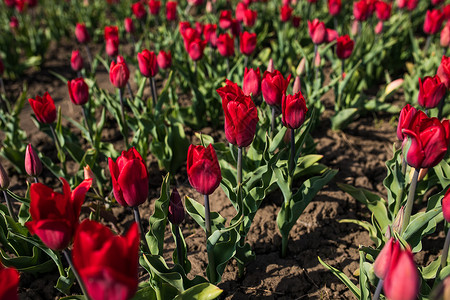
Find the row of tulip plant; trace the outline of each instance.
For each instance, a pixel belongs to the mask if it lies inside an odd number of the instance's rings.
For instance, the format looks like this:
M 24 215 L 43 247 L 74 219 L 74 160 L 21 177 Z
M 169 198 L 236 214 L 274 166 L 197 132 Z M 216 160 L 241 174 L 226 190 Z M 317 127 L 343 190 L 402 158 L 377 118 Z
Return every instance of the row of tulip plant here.
M 327 6 L 311 2 L 284 1 L 280 3 L 243 1 L 232 7 L 223 1 L 188 1 L 187 5 L 172 1 L 137 1 L 65 1 L 50 11 L 48 1 L 4 0 L 2 4 L 0 26 L 10 29 L 0 39 L 0 78 L 5 75 L 6 83 L 31 65 L 38 65 L 51 41 L 70 34 L 81 48 L 74 49 L 69 62 L 74 73 L 53 74 L 68 86 L 68 98 L 83 111 L 81 123 L 63 114 L 47 91 L 43 96 L 27 95 L 26 88 L 14 104 L 4 91 L 2 80 L 0 125 L 6 136 L 0 154 L 10 162 L 18 172 L 29 176 L 28 187 L 24 196 L 10 191 L 7 171 L 0 168 L 0 184 L 6 205 L 0 204 L 0 260 L 5 267 L 0 270 L 0 295 L 17 299 L 18 271 L 34 273 L 50 272 L 56 268 L 60 275 L 55 288 L 69 296 L 75 281 L 86 299 L 172 299 L 213 299 L 221 293 L 218 285 L 229 260 L 236 259 L 240 277 L 245 276 L 245 265 L 256 257 L 246 240 L 254 217 L 266 195 L 279 188 L 285 198 L 277 216 L 277 225 L 282 238 L 281 255 L 286 257 L 290 230 L 317 192 L 338 173 L 319 163 L 311 133 L 318 123 L 325 104 L 318 100 L 329 90 L 334 90 L 335 115 L 331 119 L 332 129 L 342 129 L 365 111 L 399 112 L 386 99 L 404 80 L 392 80 L 410 58 L 423 73 L 439 63 L 435 56 L 447 47 L 450 33 L 447 24 L 442 31 L 439 48 L 431 41 L 449 15 L 448 6 L 427 11 L 428 5 L 414 1 L 396 3 L 397 13 L 391 16 L 392 3 L 363 0 L 348 4 L 330 0 Z M 419 290 L 417 269 L 411 261 L 412 253 L 420 250 L 422 237 L 433 232 L 438 222 L 442 221 L 440 200 L 446 190 L 450 169 L 443 159 L 448 145 L 448 120 L 442 122 L 408 106 L 400 114 L 399 140 L 404 141 L 402 158 L 399 149 L 388 165 L 387 189 L 390 203 L 367 191 L 342 185 L 343 189 L 368 206 L 374 213 L 373 224 L 352 220 L 368 229 L 377 248 L 361 247 L 360 288 L 356 286 L 339 271 L 328 265 L 359 298 L 368 298 L 377 281 L 373 274 L 381 278 L 376 294 L 383 286 L 388 299 L 403 299 L 402 285 L 392 283 L 393 278 L 411 286 L 409 299 L 416 297 Z M 419 104 L 430 110 L 442 102 L 439 117 L 447 111 L 443 99 L 447 85 L 447 60 L 444 56 L 437 76 L 418 80 L 417 70 L 404 77 L 406 99 L 413 103 L 414 93 L 418 93 Z M 188 249 L 182 229 L 185 212 L 205 231 L 208 262 L 205 276 L 191 276 Z M 53 139 L 57 154 L 57 161 L 27 145 L 26 133 L 19 127 L 19 116 L 27 100 L 33 110 L 36 127 Z M 168 172 L 146 229 L 141 220 L 139 206 L 148 201 L 149 190 L 147 160 L 149 154 L 156 156 L 160 167 Z M 136 221 L 124 235 L 116 235 L 101 223 L 102 211 L 116 205 L 130 208 Z M 210 210 L 209 197 L 220 185 L 237 211 L 230 221 Z M 171 177 L 186 163 L 190 185 L 204 196 L 204 205 L 186 195 L 183 202 Z M 444 190 L 433 197 L 426 212 L 411 217 L 414 194 L 422 195 L 438 181 Z M 438 284 L 449 271 L 435 262 L 422 270 L 421 295 L 429 295 L 431 288 L 426 281 L 436 278 Z M 206 126 L 223 129 L 228 143 L 216 141 L 211 136 L 197 133 L 202 145 L 192 145 L 185 131 L 190 128 L 200 132 Z M 163 257 L 165 228 L 168 223 L 176 245 L 172 257 L 173 268 Z M 123 138 L 115 146 L 104 139 L 102 133 L 107 123 L 116 123 Z M 51 174 L 62 181 L 62 194 L 41 183 L 43 174 Z M 384 78 L 387 87 L 370 100 L 363 92 Z M 100 87 L 96 74 L 104 68 L 109 74 L 112 93 Z M 80 212 L 85 202 L 92 214 L 80 223 Z M 149 280 L 138 282 L 139 265 L 149 273 Z M 411 183 L 406 179 L 407 165 L 415 168 Z M 425 42 L 415 36 L 421 27 L 428 37 Z M 192 105 L 184 105 L 177 100 L 186 94 Z M 417 184 L 420 169 L 428 169 L 427 175 Z M 67 169 L 70 161 L 75 162 L 78 170 Z M 101 162 L 108 159 L 109 176 Z M 71 130 L 67 122 L 79 130 L 81 137 Z M 98 44 L 104 45 L 104 49 L 92 54 Z M 433 6 L 442 6 L 441 1 L 434 1 Z M 382 67 L 383 63 L 391 65 L 392 69 Z M 47 17 L 42 22 L 39 11 Z M 125 49 L 125 38 L 131 47 Z

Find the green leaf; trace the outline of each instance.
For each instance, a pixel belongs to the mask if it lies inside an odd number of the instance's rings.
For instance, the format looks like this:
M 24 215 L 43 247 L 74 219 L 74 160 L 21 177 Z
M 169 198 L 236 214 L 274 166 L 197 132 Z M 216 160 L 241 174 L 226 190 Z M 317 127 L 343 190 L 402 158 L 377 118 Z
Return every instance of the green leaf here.
M 402 238 L 408 242 L 412 248 L 412 252 L 419 252 L 422 248 L 422 239 L 425 235 L 429 235 L 435 231 L 437 223 L 441 222 L 443 220 L 443 216 L 441 206 L 425 213 L 421 212 L 418 213 L 412 217 L 412 220 L 407 227 L 402 236 Z
M 157 300 L 156 292 L 155 291 L 153 287 L 149 286 L 146 287 L 138 290 L 132 299 L 133 300 Z
M 401 149 L 396 150 L 394 144 L 393 153 L 394 153 L 393 158 L 386 162 L 387 172 L 387 177 L 383 180 L 383 184 L 387 190 L 388 199 L 389 207 L 389 211 L 393 214 L 391 215 L 396 215 L 398 213 L 394 209 L 396 201 L 400 201 L 400 204 L 402 203 L 404 198 L 406 198 L 406 193 L 404 193 L 405 178 L 401 171 L 402 167 L 401 156 Z
M 215 299 L 224 291 L 222 290 L 216 286 L 209 283 L 203 283 L 198 285 L 197 285 L 188 289 L 180 294 L 173 299 L 176 300 L 188 300 L 193 299 L 204 300 Z
M 322 261 L 320 257 L 318 257 L 319 262 L 325 267 L 329 270 L 345 284 L 355 296 L 357 299 L 361 299 L 361 290 L 342 272 L 326 263 Z
M 170 224 L 170 226 L 175 243 L 176 246 L 173 253 L 173 261 L 181 265 L 185 271 L 186 275 L 190 272 L 191 268 L 191 264 L 187 257 L 187 248 L 185 240 L 181 230 L 179 226 L 178 225 Z M 178 241 L 176 237 L 178 235 L 180 238 L 182 253 L 183 256 L 180 262 L 180 253 L 178 253 Z
M 332 130 L 339 130 L 343 129 L 349 125 L 354 119 L 358 112 L 358 108 L 348 108 L 340 111 L 330 118 L 331 120 L 332 126 Z
M 442 256 L 439 256 L 432 262 L 426 266 L 420 268 L 421 274 L 423 279 L 428 280 L 435 279 L 438 273 L 440 267 L 441 259 Z
M 363 251 L 359 251 L 360 257 L 360 273 L 359 280 L 361 295 L 359 299 L 362 300 L 370 300 L 371 298 L 370 289 L 370 285 L 368 280 L 368 276 L 366 270 L 364 266 L 365 260 L 365 254 Z
M 186 210 L 188 213 L 206 233 L 205 222 L 205 210 L 204 206 L 193 199 L 185 195 L 185 201 Z M 226 220 L 216 212 L 210 212 L 211 224 L 211 228 L 212 232 L 225 227 Z

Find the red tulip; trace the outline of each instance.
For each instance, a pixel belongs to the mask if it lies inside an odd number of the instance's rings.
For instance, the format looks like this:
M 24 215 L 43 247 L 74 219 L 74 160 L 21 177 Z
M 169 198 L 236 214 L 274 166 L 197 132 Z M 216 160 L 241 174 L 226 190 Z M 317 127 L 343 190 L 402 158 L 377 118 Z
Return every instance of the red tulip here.
M 408 104 L 401 110 L 400 114 L 397 129 L 397 136 L 400 141 L 405 141 L 403 140 L 407 137 L 405 133 L 403 133 L 403 129 L 407 129 L 412 127 L 411 125 L 414 121 L 415 118 L 426 118 L 426 115 L 421 111 L 416 110 L 415 108 Z M 416 117 L 414 116 L 419 112 L 420 115 Z
M 445 95 L 446 91 L 446 87 L 444 83 L 442 83 L 438 75 L 436 75 L 433 77 L 428 76 L 423 79 L 419 78 L 419 89 L 418 102 L 420 106 L 427 108 L 432 108 L 437 107 L 439 103 Z
M 400 243 L 396 241 L 392 238 L 390 238 L 376 258 L 376 259 L 373 265 L 375 275 L 380 279 L 384 280 L 389 270 L 392 260 L 396 260 L 401 250 Z
M 232 19 L 232 14 L 230 10 L 225 10 L 221 11 L 219 19 L 219 25 L 222 29 L 226 30 L 231 27 Z
M 446 154 L 449 142 L 450 126 L 448 119 L 441 123 L 437 118 L 430 118 L 421 118 L 416 122 L 414 122 L 414 126 L 402 130 L 407 136 L 407 141 L 403 148 L 404 156 L 409 165 L 415 168 L 431 168 L 438 164 Z
M 424 24 L 423 26 L 423 30 L 425 33 L 430 35 L 435 34 L 439 31 L 442 25 L 444 18 L 444 16 L 440 10 L 434 10 L 430 11 L 430 10 L 427 11 Z
M 248 8 L 246 4 L 242 2 L 240 2 L 236 5 L 235 14 L 235 18 L 239 21 L 243 21 L 245 16 L 245 13 Z
M 18 292 L 19 278 L 19 274 L 17 270 L 13 268 L 5 268 L 0 262 L 0 299 L 11 300 L 18 300 Z
M 432 5 L 437 6 L 445 2 L 444 0 L 431 0 Z
M 216 47 L 217 37 L 216 33 L 217 27 L 217 25 L 215 24 L 205 24 L 204 28 L 203 29 L 203 34 L 205 39 L 212 47 Z
M 113 85 L 118 88 L 124 88 L 126 85 L 129 79 L 130 74 L 127 65 L 122 56 L 118 56 L 117 61 L 117 63 L 113 61 L 111 63 L 109 76 L 110 74 L 110 80 Z
M 256 47 L 257 38 L 257 34 L 255 33 L 250 33 L 246 31 L 240 34 L 240 50 L 243 54 L 248 56 L 252 54 Z
M 16 0 L 4 0 L 5 5 L 11 8 L 13 8 L 15 5 Z
M 183 204 L 181 200 L 181 198 L 176 188 L 174 188 L 170 197 L 170 199 L 168 211 L 168 219 L 170 223 L 177 225 L 181 224 L 184 221 L 185 217 L 185 212 Z
M 192 42 L 190 42 L 187 49 L 188 53 L 192 60 L 196 61 L 201 59 L 203 56 L 204 51 L 207 42 L 199 38 L 195 38 Z
M 200 145 L 197 146 L 191 145 L 188 150 L 187 161 L 187 172 L 189 181 L 192 187 L 193 187 L 200 193 L 204 195 L 209 195 L 213 193 L 220 184 L 222 179 L 221 172 L 216 153 L 211 144 L 206 148 Z
M 148 78 L 156 76 L 158 69 L 157 59 L 155 53 L 146 49 L 145 48 L 142 52 L 137 54 L 137 58 L 139 66 L 139 69 L 143 76 L 147 77 Z
M 91 39 L 86 27 L 84 23 L 77 23 L 76 26 L 75 31 L 75 35 L 79 43 L 84 44 L 88 43 L 90 40 Z
M 204 26 L 201 22 L 195 22 L 195 30 L 197 31 L 197 35 L 200 37 L 201 36 L 203 32 Z
M 133 14 L 135 15 L 137 19 L 142 19 L 146 17 L 147 13 L 147 12 L 142 2 L 137 2 L 131 5 L 131 6 Z
M 168 21 L 172 21 L 176 20 L 177 16 L 176 10 L 177 4 L 177 2 L 173 1 L 168 1 L 166 4 L 166 17 Z
M 224 57 L 229 57 L 234 55 L 234 40 L 226 33 L 222 34 L 220 34 L 218 39 L 217 40 L 217 48 L 220 54 Z
M 410 11 L 414 11 L 418 4 L 419 0 L 407 0 L 407 1 L 406 5 L 408 10 Z
M 258 68 L 257 67 L 256 71 L 253 69 L 249 69 L 246 67 L 244 72 L 243 89 L 244 94 L 249 96 L 251 95 L 255 98 L 259 96 L 261 92 L 261 78 L 260 69 Z
M 252 10 L 248 9 L 247 9 L 244 14 L 244 17 L 243 22 L 245 26 L 250 27 L 254 26 L 255 23 L 257 18 L 257 11 Z
M 336 16 L 340 13 L 342 4 L 341 5 L 341 0 L 328 0 L 328 7 L 330 15 L 335 16 Z
M 440 66 L 438 67 L 437 74 L 442 82 L 446 85 L 447 89 L 449 89 L 450 87 L 450 58 L 444 55 L 443 56 L 441 60 Z
M 440 43 L 441 47 L 445 48 L 450 46 L 450 22 L 447 22 L 443 29 L 442 30 L 440 36 Z
M 90 189 L 92 180 L 84 180 L 78 187 L 71 191 L 70 186 L 64 178 L 60 178 L 63 184 L 63 194 L 58 193 L 41 183 L 33 183 L 30 188 L 30 212 L 32 220 L 25 224 L 32 235 L 37 235 L 48 248 L 55 250 L 63 250 L 69 245 L 74 235 L 79 223 L 79 217 L 82 205 L 84 201 L 86 193 Z
M 339 36 L 337 31 L 332 29 L 327 28 L 326 31 L 326 36 L 325 40 L 328 44 L 329 43 L 337 39 L 338 37 Z
M 294 28 L 298 28 L 300 26 L 301 18 L 298 16 L 293 16 L 292 19 L 292 23 Z
M 87 292 L 92 300 L 101 300 L 105 299 L 114 300 L 118 300 L 131 299 L 137 290 L 138 282 L 138 269 L 139 245 L 140 241 L 137 224 L 133 224 L 125 236 L 115 236 L 110 229 L 94 221 L 84 220 L 80 225 L 75 237 L 72 254 L 74 267 L 78 272 L 87 290 Z
M 366 0 L 361 0 L 353 3 L 353 12 L 355 19 L 361 22 L 367 20 L 367 17 L 368 19 L 370 13 L 370 9 Z
M 450 189 L 448 189 L 444 196 L 442 200 L 442 207 L 443 215 L 446 221 L 449 222 L 450 222 Z
M 246 96 L 239 87 L 238 85 L 226 79 L 226 86 L 218 89 L 217 90 L 222 99 L 222 104 L 225 116 L 225 132 L 227 140 L 238 147 L 246 147 L 250 145 L 254 137 L 258 120 L 258 115 L 257 110 L 250 96 Z
M 134 24 L 132 18 L 128 17 L 124 19 L 124 23 L 125 31 L 128 33 L 133 33 L 135 30 Z
M 283 76 L 277 69 L 273 72 L 264 71 L 262 82 L 261 85 L 262 94 L 265 100 L 269 105 L 273 106 L 277 106 L 281 105 L 283 96 L 285 94 L 286 90 L 291 78 L 290 74 L 285 80 Z
M 171 67 L 172 61 L 171 52 L 169 51 L 166 52 L 162 50 L 160 50 L 159 55 L 158 53 L 157 60 L 158 66 L 162 69 L 167 69 Z
M 296 129 L 300 127 L 304 123 L 306 116 L 308 110 L 306 106 L 306 102 L 300 90 L 299 92 L 293 95 L 286 95 L 288 96 L 283 95 L 282 102 L 282 121 L 285 126 L 291 129 Z
M 89 98 L 89 88 L 85 82 L 83 78 L 78 78 L 76 79 L 69 81 L 68 80 L 68 85 L 69 95 L 72 102 L 76 105 L 83 105 L 88 102 Z
M 231 25 L 230 29 L 232 34 L 234 37 L 238 37 L 242 31 L 242 26 L 241 22 L 236 19 L 233 19 Z
M 149 191 L 148 188 L 148 175 L 146 165 L 138 151 L 133 147 L 127 151 L 123 151 L 120 157 L 115 162 L 110 158 L 108 159 L 109 169 L 111 174 L 114 196 L 119 205 L 135 207 L 145 202 L 147 199 Z
M 83 68 L 83 60 L 80 54 L 79 50 L 74 50 L 73 52 L 72 50 L 71 61 L 71 67 L 73 70 L 78 72 L 79 71 Z
M 189 48 L 189 44 L 192 42 L 196 39 L 200 39 L 200 37 L 197 31 L 194 29 L 190 27 L 189 27 L 182 29 L 180 25 L 180 32 L 183 38 L 184 44 L 184 45 L 187 52 Z M 181 26 L 181 23 L 180 24 Z
M 188 0 L 188 3 L 193 6 L 199 6 L 203 4 L 203 0 Z
M 385 279 L 383 287 L 386 297 L 390 300 L 412 300 L 416 299 L 419 291 L 420 282 L 417 268 L 414 262 L 413 256 L 410 250 L 408 249 L 400 251 L 397 257 L 391 259 L 389 269 Z
M 354 41 L 350 39 L 349 35 L 343 35 L 345 36 L 338 37 L 337 40 L 336 49 L 336 53 L 339 59 L 347 59 L 352 53 L 354 46 Z
M 320 22 L 318 19 L 314 19 L 312 22 L 308 20 L 308 26 L 309 34 L 314 44 L 321 44 L 326 41 L 326 28 L 324 22 Z
M 119 39 L 118 27 L 116 26 L 105 26 L 104 31 L 104 37 L 105 41 L 112 38 L 116 38 Z
M 28 100 L 32 108 L 37 120 L 41 123 L 49 124 L 54 122 L 56 118 L 57 113 L 56 112 L 56 108 L 53 100 L 47 91 L 45 92 L 42 98 L 37 94 L 36 99 L 29 98 Z
M 375 4 L 376 14 L 378 19 L 382 21 L 386 21 L 390 18 L 392 5 L 393 4 L 389 4 L 383 1 L 377 1 Z
M 444 19 L 448 21 L 450 18 L 450 4 L 446 4 L 448 5 L 445 5 L 443 9 Z
M 119 41 L 117 37 L 112 37 L 106 40 L 106 53 L 109 55 L 107 56 L 114 57 L 118 55 L 118 53 Z
M 160 8 L 161 4 L 161 1 L 157 0 L 159 1 L 154 0 L 150 0 L 148 3 L 149 8 L 152 15 L 158 15 L 159 13 Z
M 30 176 L 35 177 L 40 175 L 41 173 L 43 168 L 42 163 L 34 149 L 32 148 L 31 144 L 28 144 L 26 148 L 25 159 L 25 167 L 26 173 Z
M 289 5 L 285 5 L 281 7 L 280 12 L 280 19 L 282 22 L 286 22 L 290 20 L 291 16 L 292 16 L 293 8 L 292 9 Z

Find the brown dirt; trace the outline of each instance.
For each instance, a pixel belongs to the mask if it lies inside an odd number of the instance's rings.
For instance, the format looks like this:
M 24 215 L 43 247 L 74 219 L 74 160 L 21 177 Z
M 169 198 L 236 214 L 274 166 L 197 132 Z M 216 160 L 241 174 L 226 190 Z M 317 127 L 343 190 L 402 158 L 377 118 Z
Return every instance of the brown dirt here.
M 384 162 L 392 156 L 392 144 L 396 141 L 395 128 L 389 115 L 368 115 L 355 121 L 344 132 L 335 132 L 329 129 L 331 125 L 325 116 L 333 114 L 328 106 L 320 126 L 313 133 L 318 153 L 323 155 L 322 163 L 339 171 L 338 176 L 321 191 L 301 216 L 291 231 L 287 258 L 280 258 L 281 238 L 276 225 L 276 216 L 283 197 L 279 191 L 268 196 L 257 213 L 247 238 L 256 254 L 256 260 L 249 264 L 244 279 L 237 279 L 237 262 L 231 261 L 227 267 L 219 287 L 223 289 L 222 299 L 352 299 L 352 295 L 344 285 L 318 262 L 318 256 L 331 265 L 343 271 L 357 284 L 357 278 L 352 275 L 359 266 L 358 245 L 373 245 L 367 233 L 357 226 L 338 222 L 343 219 L 370 220 L 370 212 L 338 188 L 336 182 L 348 183 L 385 196 L 382 181 L 386 173 Z M 68 98 L 67 86 L 50 74 L 50 70 L 60 73 L 69 78 L 76 76 L 68 67 L 72 44 L 68 42 L 59 45 L 53 45 L 50 49 L 46 63 L 41 71 L 29 71 L 21 82 L 6 82 L 8 95 L 17 95 L 25 80 L 28 84 L 28 97 L 48 91 L 67 114 L 79 120 L 81 115 L 79 108 L 72 106 Z M 204 275 L 207 262 L 205 233 L 188 217 L 182 226 L 192 266 L 191 275 Z M 56 281 L 56 276 L 46 276 L 38 279 L 28 275 L 22 275 L 20 286 L 20 299 L 48 299 L 61 297 L 52 287 Z M 30 118 L 31 108 L 26 104 L 22 116 L 21 127 L 27 132 L 29 140 L 40 151 L 52 149 L 50 139 L 38 131 Z M 163 175 L 153 157 L 149 172 L 151 185 L 150 200 L 141 207 L 142 218 L 146 220 L 152 214 L 154 201 L 158 198 Z M 110 226 L 115 226 L 122 231 L 133 221 L 131 212 L 121 207 L 114 207 L 104 223 Z M 212 208 L 226 218 L 232 217 L 236 212 L 222 190 L 218 189 L 210 198 Z M 180 194 L 200 200 L 201 196 L 191 188 L 187 179 L 185 168 L 182 168 L 176 178 Z M 167 230 L 165 258 L 170 262 L 174 244 L 172 237 Z M 103 69 L 97 78 L 105 88 L 109 85 L 109 78 Z M 19 185 L 24 180 L 23 176 L 13 176 L 13 184 Z M 438 241 L 428 243 L 430 248 L 443 243 L 441 235 Z M 221 130 L 217 135 L 223 138 L 224 134 Z M 420 256 L 419 260 L 428 260 Z M 330 99 L 322 99 L 328 103 Z

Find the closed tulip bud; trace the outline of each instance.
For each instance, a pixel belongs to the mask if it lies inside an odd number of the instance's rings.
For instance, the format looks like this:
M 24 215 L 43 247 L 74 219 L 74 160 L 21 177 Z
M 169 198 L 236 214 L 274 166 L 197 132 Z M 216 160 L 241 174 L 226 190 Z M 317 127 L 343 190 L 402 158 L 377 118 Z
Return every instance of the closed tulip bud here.
M 139 66 L 139 69 L 142 75 L 148 78 L 156 76 L 158 69 L 157 58 L 154 52 L 146 49 L 143 50 L 143 51 L 137 54 L 137 58 Z
M 294 28 L 298 28 L 300 26 L 301 18 L 302 17 L 297 16 L 293 16 L 292 19 L 292 23 Z
M 234 55 L 234 40 L 226 33 L 222 34 L 220 34 L 216 44 L 218 52 L 224 57 L 229 57 Z
M 204 50 L 206 46 L 207 42 L 199 38 L 195 38 L 192 42 L 189 43 L 187 51 L 191 59 L 194 61 L 200 60 L 203 56 Z
M 359 0 L 361 1 L 354 2 L 353 5 L 353 13 L 356 20 L 362 22 L 362 21 L 366 21 L 369 16 L 370 10 L 369 12 L 369 7 L 367 1 L 368 0 Z
M 448 21 L 442 30 L 440 36 L 440 43 L 441 47 L 446 48 L 450 46 L 450 24 Z
M 359 22 L 356 20 L 355 19 L 352 23 L 351 30 L 351 34 L 354 36 L 358 34 L 358 28 L 359 24 L 358 26 Z
M 386 21 L 390 19 L 392 5 L 387 3 L 383 1 L 377 1 L 375 4 L 376 14 L 377 18 L 381 21 Z
M 326 41 L 326 28 L 324 22 L 320 22 L 318 19 L 314 19 L 312 22 L 308 20 L 308 26 L 309 34 L 314 44 L 321 44 Z
M 213 5 L 211 1 L 208 1 L 207 0 L 205 9 L 207 13 L 212 13 L 213 11 Z
M 79 71 L 83 68 L 83 60 L 79 50 L 74 50 L 73 52 L 72 50 L 71 61 L 71 67 L 74 71 L 78 72 Z
M 295 94 L 301 91 L 301 86 L 300 77 L 298 76 L 296 76 L 294 81 L 293 88 L 293 93 Z
M 298 75 L 303 75 L 305 73 L 305 69 L 306 61 L 305 57 L 304 57 L 301 59 L 296 71 Z
M 8 175 L 4 168 L 3 167 L 1 163 L 0 166 L 0 190 L 7 190 L 10 184 L 10 180 Z
M 238 147 L 246 147 L 250 145 L 254 137 L 258 120 L 258 115 L 256 107 L 250 97 L 245 95 L 238 85 L 226 79 L 226 86 L 218 89 L 217 90 L 222 100 L 222 105 L 225 117 L 225 134 L 228 141 Z
M 435 9 L 435 10 L 430 11 L 429 9 L 426 13 L 425 21 L 423 26 L 423 30 L 425 33 L 430 35 L 435 34 L 439 31 L 442 25 L 444 18 L 444 16 L 440 10 Z
M 177 225 L 181 224 L 184 221 L 185 217 L 185 210 L 180 196 L 176 188 L 174 188 L 170 197 L 170 199 L 168 211 L 168 219 L 172 224 Z
M 402 227 L 404 218 L 404 206 L 402 206 L 399 210 L 395 219 L 392 225 L 392 231 L 397 233 L 400 234 L 401 232 Z
M 399 252 L 398 256 L 392 258 L 390 264 L 383 286 L 387 299 L 392 300 L 413 300 L 417 298 L 420 284 L 418 271 L 414 261 L 412 253 L 408 248 Z
M 91 39 L 86 27 L 84 23 L 78 23 L 76 24 L 75 33 L 76 37 L 79 43 L 84 44 L 88 43 L 90 40 Z
M 258 67 L 256 70 L 252 69 L 248 69 L 247 66 L 244 71 L 243 90 L 244 94 L 247 95 L 252 95 L 253 99 L 259 96 L 261 92 L 261 77 L 260 70 Z
M 204 195 L 209 195 L 213 193 L 220 184 L 222 179 L 221 172 L 216 153 L 211 144 L 207 147 L 190 145 L 187 157 L 187 172 L 189 181 L 192 187 L 200 193 Z
M 9 23 L 9 28 L 10 26 L 11 31 L 15 32 L 19 27 L 19 22 L 17 18 L 18 17 L 12 16 Z
M 246 4 L 242 2 L 240 2 L 236 5 L 235 14 L 235 18 L 239 21 L 243 21 L 245 16 L 245 13 L 248 8 Z
M 232 19 L 232 14 L 230 10 L 224 10 L 220 12 L 219 23 L 220 28 L 224 29 L 225 30 L 229 29 L 231 27 Z
M 447 89 L 449 89 L 450 87 L 450 58 L 444 55 L 443 55 L 442 59 L 437 71 L 437 74 L 442 82 L 446 85 Z
M 319 52 L 317 52 L 314 60 L 314 64 L 316 67 L 320 67 L 321 61 L 321 57 Z
M 448 189 L 444 196 L 442 200 L 442 207 L 443 215 L 446 221 L 449 222 L 450 222 L 450 189 Z
M 84 179 L 87 180 L 91 179 L 92 181 L 90 186 L 95 185 L 95 175 L 91 169 L 89 165 L 87 165 L 83 167 L 83 169 Z
M 428 76 L 423 79 L 419 78 L 419 89 L 418 102 L 420 106 L 427 108 L 436 108 L 444 96 L 446 92 L 446 88 L 444 83 L 442 83 L 438 75 L 436 75 L 433 77 Z
M 34 177 L 36 177 L 40 175 L 43 169 L 42 163 L 34 149 L 32 148 L 31 144 L 28 144 L 26 148 L 25 159 L 25 169 L 28 175 Z
M 147 12 L 142 2 L 137 2 L 131 5 L 132 11 L 136 18 L 139 19 L 143 19 L 146 17 L 147 13 Z
M 132 224 L 125 236 L 116 236 L 110 229 L 103 225 L 94 221 L 88 220 L 84 220 L 79 226 L 74 239 L 72 254 L 73 264 L 82 280 L 91 299 L 132 299 L 138 287 L 139 247 L 140 240 L 138 228 L 136 223 Z
M 122 57 L 123 56 L 118 56 L 117 61 L 117 63 L 113 61 L 111 62 L 110 69 L 110 80 L 113 85 L 118 88 L 124 88 L 126 85 L 129 79 L 130 74 L 127 65 Z
M 177 2 L 173 1 L 168 1 L 166 4 L 166 17 L 168 21 L 172 21 L 176 20 L 177 16 L 176 10 L 177 4 Z
M 13 268 L 6 268 L 0 263 L 0 299 L 11 300 L 18 300 L 18 293 L 19 279 L 19 274 L 17 270 Z
M 76 79 L 68 81 L 68 88 L 70 99 L 75 105 L 83 105 L 88 102 L 89 98 L 89 88 L 85 82 L 83 78 L 76 78 Z
M 282 104 L 282 122 L 284 126 L 292 129 L 296 129 L 300 127 L 304 123 L 306 116 L 308 110 L 306 106 L 306 102 L 300 90 L 299 92 L 293 95 L 286 95 L 288 96 L 283 95 Z
M 336 16 L 340 13 L 341 9 L 341 0 L 328 0 L 328 8 L 330 15 L 335 16 Z
M 216 47 L 217 39 L 216 31 L 217 29 L 217 25 L 215 24 L 205 24 L 204 28 L 203 29 L 203 34 L 205 39 L 212 47 Z
M 161 5 L 161 1 L 157 0 L 159 1 L 154 0 L 150 0 L 148 3 L 148 4 L 150 11 L 151 14 L 154 15 L 154 16 L 159 14 L 160 7 Z
M 240 49 L 241 53 L 248 56 L 252 54 L 256 47 L 257 38 L 257 34 L 255 33 L 250 33 L 246 31 L 240 34 Z
M 374 29 L 374 33 L 378 35 L 382 33 L 383 29 L 384 26 L 382 21 L 379 21 L 376 25 Z
M 274 59 L 270 58 L 269 61 L 267 68 L 267 70 L 266 71 L 270 73 L 274 72 L 275 70 L 273 60 Z
M 118 50 L 119 45 L 119 41 L 117 37 L 113 37 L 106 40 L 106 52 L 108 56 L 112 57 L 116 57 L 118 54 L 119 48 Z
M 399 254 L 401 250 L 399 242 L 396 241 L 392 238 L 390 238 L 376 258 L 373 266 L 375 275 L 381 279 L 385 279 L 391 265 L 391 261 L 396 259 Z
M 41 123 L 49 124 L 55 122 L 57 116 L 56 109 L 54 102 L 48 92 L 44 92 L 43 98 L 37 95 L 35 99 L 29 98 L 28 100 L 32 108 L 37 120 Z
M 345 36 L 338 37 L 337 40 L 336 49 L 336 53 L 339 59 L 345 59 L 349 58 L 352 53 L 354 46 L 354 41 L 350 39 L 349 35 L 343 35 Z
M 269 71 L 264 72 L 262 81 L 261 86 L 262 94 L 266 102 L 271 106 L 277 106 L 281 105 L 282 100 L 284 93 L 285 95 L 286 90 L 291 78 L 290 74 L 285 80 L 283 76 L 277 69 L 273 72 L 267 72 Z
M 124 23 L 125 31 L 128 33 L 133 33 L 135 30 L 134 24 L 132 18 L 127 17 L 127 18 L 124 19 Z
M 166 52 L 162 50 L 160 50 L 159 55 L 158 53 L 157 60 L 158 66 L 162 69 L 167 69 L 171 67 L 172 63 L 172 61 L 171 52 L 169 51 Z
M 290 20 L 291 16 L 292 16 L 293 8 L 292 9 L 289 5 L 285 5 L 281 7 L 280 12 L 280 19 L 282 22 L 286 22 Z
M 117 41 L 119 38 L 118 27 L 116 26 L 105 26 L 104 31 L 104 37 L 105 41 L 106 41 L 113 38 L 117 38 Z
M 244 14 L 244 17 L 243 22 L 245 26 L 250 27 L 254 26 L 255 23 L 257 18 L 257 11 L 252 10 L 248 9 L 247 9 Z
M 120 157 L 115 162 L 110 158 L 108 159 L 109 169 L 111 174 L 114 196 L 119 205 L 135 207 L 143 203 L 147 200 L 149 188 L 148 185 L 148 172 L 144 161 L 138 151 L 133 147 L 127 151 L 123 151 Z

